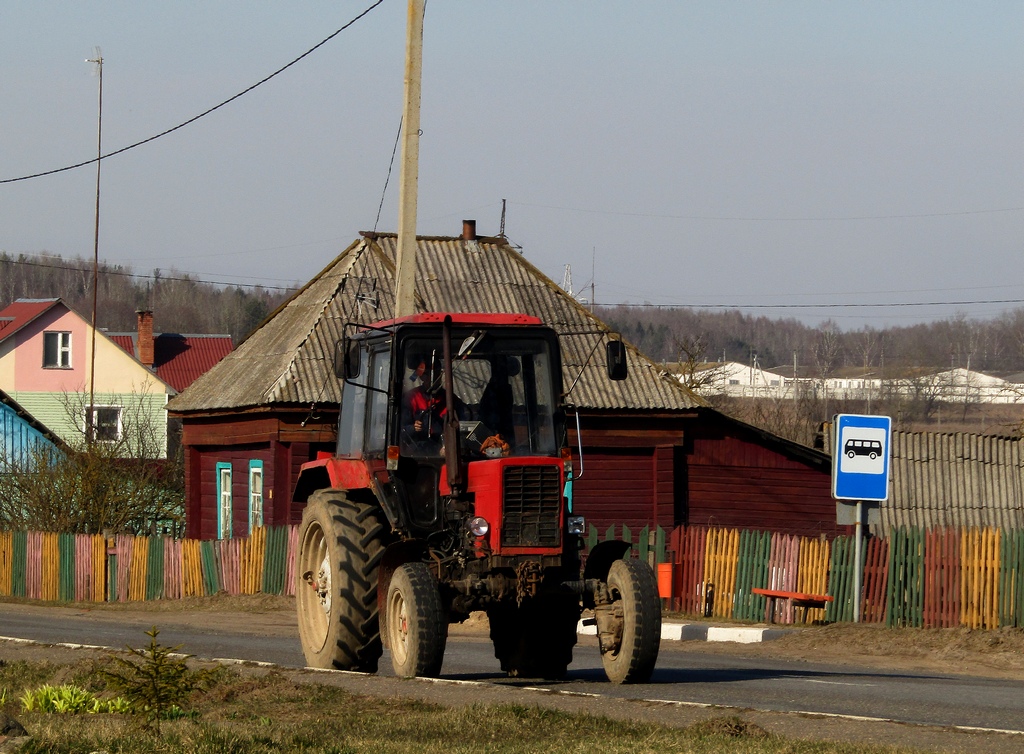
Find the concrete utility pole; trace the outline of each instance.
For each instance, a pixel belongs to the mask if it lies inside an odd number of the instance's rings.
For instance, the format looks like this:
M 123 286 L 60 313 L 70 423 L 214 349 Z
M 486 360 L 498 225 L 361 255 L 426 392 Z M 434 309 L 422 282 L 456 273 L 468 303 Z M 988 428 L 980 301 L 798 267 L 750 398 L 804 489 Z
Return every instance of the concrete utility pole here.
M 398 224 L 395 317 L 401 317 L 415 314 L 416 236 L 419 143 L 424 0 L 409 0 L 408 12 L 405 76 L 405 94 L 399 194 L 399 220 Z

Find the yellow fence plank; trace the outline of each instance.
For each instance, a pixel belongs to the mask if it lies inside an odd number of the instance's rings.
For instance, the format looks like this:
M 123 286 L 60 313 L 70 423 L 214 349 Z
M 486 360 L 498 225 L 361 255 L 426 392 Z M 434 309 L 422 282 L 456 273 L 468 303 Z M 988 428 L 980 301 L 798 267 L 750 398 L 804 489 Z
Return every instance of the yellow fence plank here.
M 11 596 L 13 592 L 13 534 L 10 532 L 2 532 L 0 535 L 0 596 Z

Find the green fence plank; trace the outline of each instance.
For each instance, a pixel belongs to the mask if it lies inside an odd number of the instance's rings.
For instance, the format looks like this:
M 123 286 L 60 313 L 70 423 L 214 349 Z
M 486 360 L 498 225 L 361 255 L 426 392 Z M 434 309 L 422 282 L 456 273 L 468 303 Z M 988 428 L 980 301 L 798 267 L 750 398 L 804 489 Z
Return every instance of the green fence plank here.
M 63 533 L 58 536 L 58 555 L 59 559 L 58 572 L 58 600 L 66 602 L 75 601 L 75 542 L 73 534 Z
M 770 554 L 770 534 L 753 530 L 740 532 L 740 553 L 737 574 L 736 599 L 734 603 L 734 615 L 745 620 L 762 620 L 764 616 L 764 596 L 756 595 L 751 591 L 755 587 L 764 587 L 766 582 L 767 564 Z
M 748 574 L 751 560 L 749 550 L 752 532 L 743 529 L 739 534 L 738 554 L 736 572 L 736 582 L 733 599 L 733 618 L 743 620 L 748 619 L 747 610 L 747 598 L 750 589 Z
M 264 569 L 264 592 L 283 595 L 285 582 L 288 527 L 279 527 L 268 528 L 267 539 L 267 548 Z
M 18 597 L 25 597 L 27 589 L 26 583 L 27 573 L 27 539 L 28 533 L 24 531 L 17 531 L 12 533 L 12 595 Z
M 116 602 L 118 598 L 117 589 L 117 554 L 108 552 L 107 559 L 107 564 L 108 584 L 107 589 L 109 602 Z
M 154 600 L 162 598 L 163 594 L 164 570 L 164 537 L 157 536 L 149 538 L 149 542 L 147 566 L 146 600 Z
M 656 563 L 660 564 L 667 562 L 666 547 L 666 533 L 663 527 L 659 526 L 656 528 L 655 539 L 655 553 Z
M 213 540 L 205 540 L 200 543 L 200 550 L 205 594 L 209 596 L 217 594 L 220 588 L 216 562 L 216 557 Z
M 610 541 L 615 540 L 615 525 L 610 525 L 607 529 L 605 533 L 604 541 Z
M 277 527 L 267 527 L 266 534 L 261 591 L 268 594 L 275 594 L 279 593 L 275 590 L 276 582 L 276 559 Z
M 648 560 L 649 546 L 649 526 L 645 526 L 638 535 L 638 541 L 637 546 L 639 559 L 646 563 L 650 561 Z
M 847 599 L 847 589 L 846 584 L 848 573 L 847 559 L 848 543 L 849 538 L 845 536 L 838 536 L 834 542 L 831 553 L 827 592 L 834 597 L 834 601 L 826 606 L 826 620 L 830 622 L 836 622 L 845 620 L 845 607 Z
M 599 535 L 596 525 L 590 524 L 587 540 L 587 547 L 588 551 L 592 551 L 599 541 L 598 537 Z

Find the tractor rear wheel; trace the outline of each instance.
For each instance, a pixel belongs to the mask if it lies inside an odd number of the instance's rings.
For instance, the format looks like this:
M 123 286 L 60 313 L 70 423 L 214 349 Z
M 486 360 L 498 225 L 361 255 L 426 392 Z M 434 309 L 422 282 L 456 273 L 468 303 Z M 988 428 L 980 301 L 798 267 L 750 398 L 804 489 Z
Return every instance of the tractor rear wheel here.
M 299 632 L 307 665 L 316 668 L 331 668 L 375 673 L 382 650 L 377 599 L 378 567 L 384 549 L 390 538 L 390 528 L 380 508 L 375 505 L 352 501 L 339 490 L 320 490 L 313 494 L 303 512 L 298 545 L 296 598 Z
M 521 606 L 511 603 L 494 606 L 487 611 L 495 656 L 500 661 L 502 670 L 512 677 L 558 680 L 564 677 L 572 660 L 573 648 L 577 641 L 577 630 L 581 610 L 578 598 L 574 595 L 543 595 L 525 600 Z
M 649 680 L 656 662 L 660 646 L 661 622 L 661 605 L 655 577 L 650 567 L 639 559 L 615 560 L 609 571 L 607 585 L 616 621 L 621 621 L 621 632 L 616 631 L 621 638 L 618 646 L 607 650 L 602 646 L 602 661 L 607 677 L 614 683 L 642 683 Z
M 394 672 L 401 677 L 436 677 L 440 672 L 447 640 L 448 623 L 439 592 L 437 581 L 425 563 L 406 563 L 396 569 L 391 579 L 386 602 L 386 628 Z

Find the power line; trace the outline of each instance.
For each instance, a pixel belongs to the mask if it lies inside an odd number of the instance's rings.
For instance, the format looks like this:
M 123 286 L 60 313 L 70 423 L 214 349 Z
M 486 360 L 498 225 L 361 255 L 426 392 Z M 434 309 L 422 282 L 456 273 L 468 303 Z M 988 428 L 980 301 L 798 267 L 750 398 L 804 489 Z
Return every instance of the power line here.
M 963 306 L 1024 304 L 1024 298 L 989 298 L 985 299 L 946 301 L 892 301 L 881 303 L 716 303 L 700 304 L 674 303 L 632 303 L 628 302 L 601 304 L 600 308 L 607 309 L 619 307 L 632 308 L 681 309 L 851 309 L 878 308 L 908 308 L 924 306 Z M 160 280 L 182 283 L 200 283 L 213 286 L 225 286 L 231 288 L 258 288 L 271 291 L 296 291 L 299 286 L 273 286 L 260 283 L 228 283 L 192 277 L 160 276 Z M 63 269 L 80 273 L 91 268 L 68 263 L 62 264 L 33 261 L 0 255 L 0 264 L 18 264 L 49 269 Z M 141 275 L 118 269 L 106 267 L 101 274 L 139 280 L 152 280 L 154 275 Z
M 340 28 L 299 56 L 277 70 L 233 96 L 189 119 L 160 133 L 93 159 L 59 168 L 14 178 L 0 179 L 0 184 L 12 183 L 52 175 L 86 166 L 122 153 L 156 140 L 193 123 L 236 100 L 254 90 L 296 64 L 360 20 L 385 1 L 378 0 Z
M 990 209 L 909 214 L 846 216 L 767 217 L 763 216 L 736 216 L 682 215 L 633 212 L 549 205 L 544 204 L 509 201 L 509 204 L 528 207 L 558 210 L 558 211 L 640 218 L 733 222 L 806 222 L 914 219 L 965 216 L 1024 211 L 1024 207 L 1013 207 Z
M 861 308 L 915 307 L 934 306 L 948 306 L 1024 304 L 1024 299 L 992 299 L 988 300 L 911 302 L 863 303 L 783 304 L 677 304 L 629 303 L 602 304 L 600 308 L 613 308 L 613 307 L 670 309 L 675 308 L 704 309 L 834 309 Z
M 216 286 L 224 286 L 234 288 L 245 288 L 284 291 L 296 291 L 301 286 L 277 286 L 261 284 L 231 283 L 201 279 L 197 277 L 183 277 L 160 275 L 158 279 L 164 281 L 199 283 Z M 75 266 L 70 264 L 50 264 L 0 256 L 0 264 L 11 264 L 76 272 L 90 272 L 92 268 Z M 154 276 L 134 273 L 106 267 L 100 274 L 136 279 L 152 280 Z

